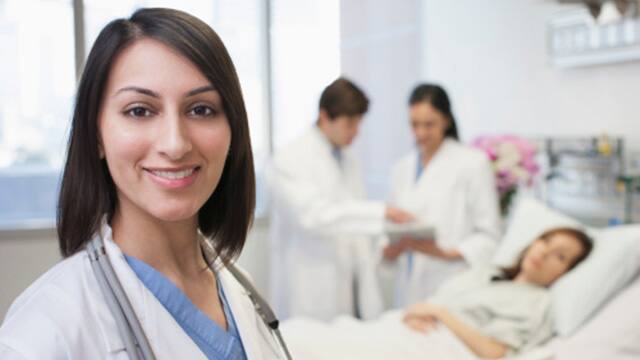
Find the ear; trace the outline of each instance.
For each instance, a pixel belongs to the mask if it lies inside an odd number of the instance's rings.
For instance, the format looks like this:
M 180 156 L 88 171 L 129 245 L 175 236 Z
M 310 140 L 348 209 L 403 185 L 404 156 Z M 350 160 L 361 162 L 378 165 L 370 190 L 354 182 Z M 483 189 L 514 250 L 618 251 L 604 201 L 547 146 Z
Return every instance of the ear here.
M 320 108 L 318 118 L 318 123 L 325 123 L 329 121 L 330 121 L 330 117 L 326 110 L 322 108 Z

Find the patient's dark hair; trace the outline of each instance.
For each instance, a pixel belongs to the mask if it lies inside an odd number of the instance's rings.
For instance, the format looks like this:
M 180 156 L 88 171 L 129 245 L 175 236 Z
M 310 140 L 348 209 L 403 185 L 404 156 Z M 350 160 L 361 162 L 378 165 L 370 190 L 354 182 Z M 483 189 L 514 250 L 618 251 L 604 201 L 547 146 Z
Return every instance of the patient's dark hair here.
M 193 63 L 215 88 L 221 97 L 224 111 L 231 131 L 231 144 L 221 177 L 213 193 L 198 212 L 199 230 L 208 238 L 213 240 L 212 244 L 216 252 L 225 263 L 238 255 L 243 248 L 248 229 L 252 221 L 255 202 L 255 178 L 247 115 L 238 77 L 231 59 L 221 39 L 208 25 L 195 17 L 178 10 L 155 8 L 137 10 L 129 19 L 117 19 L 110 22 L 99 34 L 90 52 L 78 87 L 57 211 L 57 228 L 61 253 L 65 258 L 81 250 L 98 230 L 104 217 L 110 222 L 117 207 L 118 200 L 115 186 L 104 159 L 100 158 L 99 150 L 98 117 L 111 67 L 118 55 L 126 48 L 139 39 L 153 39 L 166 45 Z M 180 74 L 159 74 L 159 76 L 175 76 Z
M 535 239 L 548 239 L 558 234 L 561 234 L 569 236 L 577 240 L 580 244 L 583 250 L 581 254 L 573 260 L 567 271 L 569 271 L 575 267 L 585 259 L 586 259 L 592 250 L 593 246 L 593 241 L 586 233 L 578 229 L 567 227 L 558 227 L 546 231 Z M 496 280 L 514 280 L 520 272 L 525 254 L 531 245 L 530 245 L 522 251 L 516 264 L 513 266 L 502 269 L 503 276 L 497 278 Z

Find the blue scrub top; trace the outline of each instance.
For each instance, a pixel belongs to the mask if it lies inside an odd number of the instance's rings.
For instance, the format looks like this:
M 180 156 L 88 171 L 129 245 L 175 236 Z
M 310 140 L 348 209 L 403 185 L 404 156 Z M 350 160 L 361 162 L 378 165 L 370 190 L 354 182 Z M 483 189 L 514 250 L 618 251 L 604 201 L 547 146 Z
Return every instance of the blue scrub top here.
M 126 260 L 136 275 L 153 294 L 200 349 L 209 359 L 216 360 L 228 359 L 246 360 L 247 358 L 235 321 L 219 281 L 217 280 L 218 294 L 221 300 L 228 325 L 228 331 L 226 331 L 196 307 L 186 295 L 166 277 L 152 267 L 137 258 L 125 255 Z

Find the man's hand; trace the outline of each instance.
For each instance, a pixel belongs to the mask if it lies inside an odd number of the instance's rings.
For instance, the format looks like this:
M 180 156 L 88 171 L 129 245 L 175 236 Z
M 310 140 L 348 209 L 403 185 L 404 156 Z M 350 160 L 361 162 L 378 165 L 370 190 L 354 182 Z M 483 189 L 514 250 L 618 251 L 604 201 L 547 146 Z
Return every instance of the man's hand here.
M 385 212 L 385 218 L 390 221 L 398 224 L 407 223 L 415 220 L 415 216 L 410 213 L 398 208 L 390 206 L 387 206 Z

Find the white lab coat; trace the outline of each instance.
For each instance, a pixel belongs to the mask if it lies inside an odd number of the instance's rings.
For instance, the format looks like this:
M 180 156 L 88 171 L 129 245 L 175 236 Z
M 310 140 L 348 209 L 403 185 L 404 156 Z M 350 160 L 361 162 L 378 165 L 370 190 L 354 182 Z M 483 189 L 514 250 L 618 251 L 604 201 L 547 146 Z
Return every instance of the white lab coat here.
M 377 315 L 382 309 L 382 301 L 378 289 L 375 269 L 376 257 L 375 235 L 381 235 L 384 227 L 385 206 L 382 202 L 367 201 L 359 165 L 353 154 L 347 149 L 343 149 L 340 163 L 332 154 L 332 146 L 320 129 L 314 126 L 299 139 L 278 151 L 271 163 L 267 175 L 271 194 L 270 215 L 271 263 L 271 301 L 279 317 L 309 316 L 321 319 L 330 319 L 341 314 L 354 314 L 353 283 L 354 275 L 358 283 L 358 302 L 361 316 L 368 318 Z
M 0 329 L 0 359 L 127 359 L 124 345 L 116 324 L 95 277 L 86 251 L 81 251 L 59 263 L 47 272 L 18 297 L 11 307 Z M 140 321 L 156 357 L 160 359 L 207 359 L 204 355 L 163 306 L 138 278 L 127 263 L 121 251 L 113 241 L 108 226 L 104 226 L 103 231 L 106 249 L 114 269 Z M 283 358 L 277 342 L 256 312 L 244 289 L 226 269 L 220 269 L 218 276 L 235 319 L 248 359 L 272 359 Z
M 456 249 L 462 254 L 464 261 L 448 262 L 417 252 L 412 253 L 412 268 L 409 272 L 408 255 L 402 255 L 395 263 L 395 306 L 403 307 L 422 300 L 433 293 L 444 279 L 465 269 L 470 265 L 482 265 L 490 260 L 500 235 L 501 227 L 494 176 L 488 158 L 479 151 L 463 145 L 453 139 L 446 139 L 416 181 L 418 155 L 417 150 L 402 158 L 393 168 L 392 177 L 391 204 L 409 211 L 422 221 L 435 227 L 437 244 L 442 248 Z M 383 265 L 390 265 L 383 260 Z

